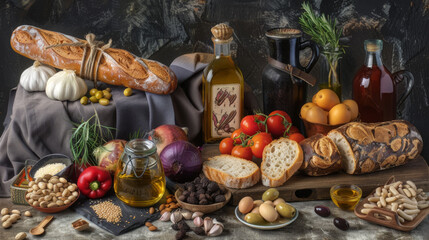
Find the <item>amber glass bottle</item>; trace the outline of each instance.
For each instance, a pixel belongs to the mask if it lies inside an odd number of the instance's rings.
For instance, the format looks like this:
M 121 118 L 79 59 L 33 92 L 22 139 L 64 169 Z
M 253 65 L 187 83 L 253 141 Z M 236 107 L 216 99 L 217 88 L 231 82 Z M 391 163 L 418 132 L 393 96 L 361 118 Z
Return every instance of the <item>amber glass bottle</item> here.
M 213 36 L 215 58 L 205 69 L 203 73 L 202 84 L 202 99 L 204 108 L 203 123 L 203 133 L 205 142 L 214 142 L 231 135 L 233 131 L 239 128 L 240 122 L 243 112 L 244 90 L 244 80 L 241 72 L 232 59 L 230 52 L 230 44 L 232 40 L 233 29 L 225 24 L 219 24 L 211 29 Z
M 387 68 L 383 65 L 381 55 L 383 44 L 381 40 L 365 40 L 365 47 L 366 55 L 365 64 L 360 68 L 353 81 L 353 98 L 357 103 L 359 107 L 360 117 L 363 122 L 380 122 L 396 119 L 396 87 L 392 75 Z

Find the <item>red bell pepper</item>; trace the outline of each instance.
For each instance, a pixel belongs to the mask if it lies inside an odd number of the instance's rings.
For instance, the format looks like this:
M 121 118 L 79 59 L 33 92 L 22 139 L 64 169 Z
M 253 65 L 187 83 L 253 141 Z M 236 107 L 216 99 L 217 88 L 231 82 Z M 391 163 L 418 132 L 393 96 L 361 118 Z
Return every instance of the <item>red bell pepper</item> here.
M 96 166 L 91 166 L 84 170 L 80 175 L 77 183 L 78 187 L 82 194 L 92 199 L 99 198 L 103 197 L 110 189 L 112 185 L 112 179 L 109 172 L 103 168 Z

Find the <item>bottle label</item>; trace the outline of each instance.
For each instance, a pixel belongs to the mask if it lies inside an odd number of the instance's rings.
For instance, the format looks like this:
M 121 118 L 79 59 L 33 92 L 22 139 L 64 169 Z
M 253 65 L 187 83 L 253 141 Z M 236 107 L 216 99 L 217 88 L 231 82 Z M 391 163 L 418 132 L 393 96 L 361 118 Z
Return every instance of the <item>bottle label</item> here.
M 240 84 L 217 84 L 212 87 L 211 97 L 212 96 L 211 131 L 211 135 L 216 138 L 229 137 L 232 133 L 234 131 L 240 127 L 240 120 L 242 105 L 241 107 L 240 90 Z

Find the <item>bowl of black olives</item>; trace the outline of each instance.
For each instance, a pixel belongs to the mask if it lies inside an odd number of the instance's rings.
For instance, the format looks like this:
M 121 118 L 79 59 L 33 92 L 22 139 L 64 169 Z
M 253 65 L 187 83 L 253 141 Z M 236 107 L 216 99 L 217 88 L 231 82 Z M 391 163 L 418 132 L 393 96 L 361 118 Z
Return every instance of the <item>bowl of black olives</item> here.
M 210 213 L 220 209 L 228 203 L 231 198 L 231 191 L 223 186 L 215 182 L 211 181 L 204 176 L 195 178 L 192 182 L 183 183 L 175 193 L 175 197 L 180 204 L 180 206 L 184 209 L 194 212 Z

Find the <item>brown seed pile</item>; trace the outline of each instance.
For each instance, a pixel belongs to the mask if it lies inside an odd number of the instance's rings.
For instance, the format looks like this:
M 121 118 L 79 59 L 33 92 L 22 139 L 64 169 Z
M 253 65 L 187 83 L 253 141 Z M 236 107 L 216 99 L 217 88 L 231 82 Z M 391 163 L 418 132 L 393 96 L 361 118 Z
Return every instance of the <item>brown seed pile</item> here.
M 117 223 L 121 221 L 122 216 L 122 212 L 121 208 L 110 201 L 104 201 L 102 202 L 92 206 L 91 207 L 97 215 L 99 218 L 104 219 L 108 222 L 113 223 Z

